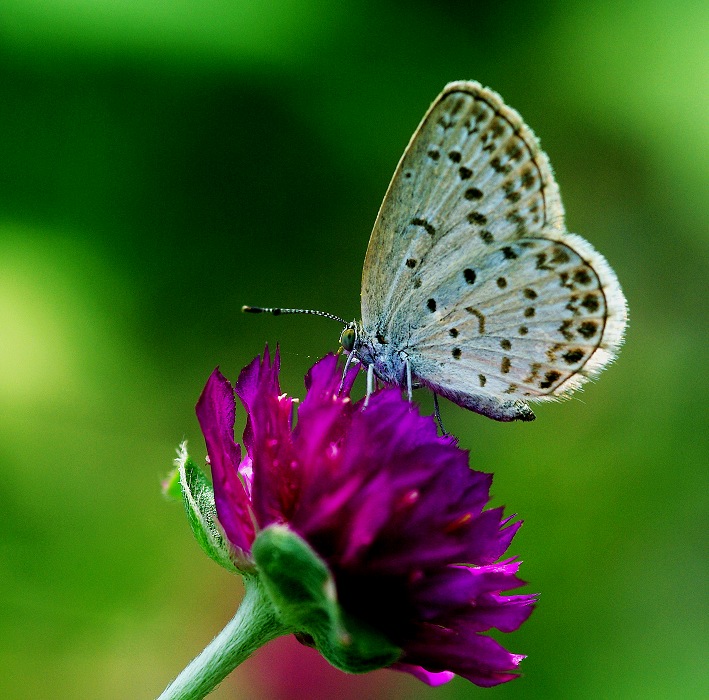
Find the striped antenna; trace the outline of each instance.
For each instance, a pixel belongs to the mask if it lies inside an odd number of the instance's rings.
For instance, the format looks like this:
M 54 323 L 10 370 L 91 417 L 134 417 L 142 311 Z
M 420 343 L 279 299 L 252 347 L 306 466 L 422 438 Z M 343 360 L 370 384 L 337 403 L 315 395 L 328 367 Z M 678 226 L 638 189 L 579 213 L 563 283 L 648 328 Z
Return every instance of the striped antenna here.
M 343 319 L 335 315 L 325 312 L 316 310 L 300 309 L 277 308 L 257 307 L 244 305 L 242 308 L 242 312 L 247 313 L 252 313 L 256 314 L 261 313 L 269 313 L 273 315 L 292 314 L 306 314 L 324 317 L 337 321 L 347 326 L 347 322 Z

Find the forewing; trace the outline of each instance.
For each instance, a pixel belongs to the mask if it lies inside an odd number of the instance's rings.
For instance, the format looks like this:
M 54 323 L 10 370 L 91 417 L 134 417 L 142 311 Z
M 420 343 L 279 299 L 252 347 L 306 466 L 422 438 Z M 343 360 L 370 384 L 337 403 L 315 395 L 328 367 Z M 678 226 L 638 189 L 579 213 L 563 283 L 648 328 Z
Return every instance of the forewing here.
M 483 257 L 502 243 L 535 234 L 545 228 L 563 231 L 564 215 L 558 189 L 546 156 L 540 149 L 537 140 L 516 111 L 506 106 L 498 95 L 475 82 L 450 83 L 434 102 L 413 136 L 397 168 L 381 207 L 369 243 L 362 276 L 362 318 L 364 327 L 371 333 L 396 331 L 400 315 L 410 313 L 408 299 L 413 286 L 421 284 L 427 275 L 443 281 L 442 271 L 456 265 L 459 258 L 473 259 Z

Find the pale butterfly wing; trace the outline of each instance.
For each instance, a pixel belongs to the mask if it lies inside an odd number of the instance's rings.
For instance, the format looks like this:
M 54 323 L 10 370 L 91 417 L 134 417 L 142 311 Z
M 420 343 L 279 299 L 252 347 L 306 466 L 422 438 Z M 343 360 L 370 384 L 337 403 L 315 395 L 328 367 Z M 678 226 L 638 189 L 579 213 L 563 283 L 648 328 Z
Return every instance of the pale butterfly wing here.
M 545 154 L 540 151 L 537 140 L 515 111 L 505 106 L 498 95 L 474 82 L 450 83 L 434 102 L 414 134 L 399 163 L 382 204 L 369 243 L 362 276 L 362 313 L 365 326 L 371 321 L 388 323 L 398 305 L 408 294 L 410 273 L 401 267 L 401 261 L 412 260 L 421 265 L 424 256 L 438 263 L 462 247 L 474 254 L 497 242 L 512 238 L 519 231 L 537 231 L 547 225 L 564 230 L 564 213 L 557 186 Z
M 542 232 L 536 237 L 525 237 L 494 250 L 445 278 L 435 289 L 420 287 L 425 295 L 412 298 L 413 304 L 426 305 L 430 317 L 410 333 L 412 360 L 425 384 L 441 387 L 441 393 L 466 404 L 463 394 L 479 394 L 535 401 L 556 398 L 577 389 L 584 381 L 598 373 L 611 358 L 621 339 L 624 326 L 624 302 L 614 274 L 605 261 L 581 237 L 552 230 Z
M 504 105 L 499 95 L 473 82 L 450 83 L 428 111 L 404 153 L 383 202 L 367 249 L 362 282 L 362 326 L 365 335 L 383 340 L 382 352 L 405 351 L 416 379 L 459 404 L 502 420 L 534 417 L 519 408 L 519 401 L 555 398 L 575 389 L 612 359 L 622 341 L 626 318 L 626 303 L 617 279 L 603 257 L 581 237 L 565 232 L 563 208 L 551 168 L 534 135 L 515 111 Z

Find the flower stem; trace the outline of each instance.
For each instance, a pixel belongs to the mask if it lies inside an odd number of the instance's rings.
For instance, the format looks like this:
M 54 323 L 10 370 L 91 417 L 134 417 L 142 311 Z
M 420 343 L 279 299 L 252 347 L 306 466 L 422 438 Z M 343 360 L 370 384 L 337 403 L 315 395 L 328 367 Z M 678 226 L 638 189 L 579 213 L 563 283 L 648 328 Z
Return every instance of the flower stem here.
M 159 697 L 158 700 L 199 700 L 215 689 L 224 678 L 256 650 L 272 639 L 290 632 L 279 620 L 268 597 L 263 591 L 258 579 L 245 579 L 246 593 L 234 617 L 201 653 L 176 677 Z

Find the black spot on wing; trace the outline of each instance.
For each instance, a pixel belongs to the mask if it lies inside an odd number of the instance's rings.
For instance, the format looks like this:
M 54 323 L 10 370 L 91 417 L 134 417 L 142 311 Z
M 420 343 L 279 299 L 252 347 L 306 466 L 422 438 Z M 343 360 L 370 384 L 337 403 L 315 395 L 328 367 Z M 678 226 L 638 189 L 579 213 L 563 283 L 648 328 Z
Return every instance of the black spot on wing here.
M 471 268 L 467 268 L 463 270 L 463 275 L 466 282 L 471 285 L 475 283 L 477 275 L 475 271 Z
M 472 224 L 481 225 L 485 225 L 487 222 L 487 217 L 483 214 L 477 211 L 473 211 L 467 215 L 467 220 Z
M 470 307 L 466 307 L 466 311 L 472 315 L 476 316 L 478 320 L 478 326 L 479 334 L 483 335 L 485 331 L 485 323 L 486 319 L 484 314 L 477 309 Z
M 553 370 L 545 373 L 545 379 L 540 382 L 540 388 L 546 389 L 551 387 L 557 380 L 561 378 L 561 374 L 557 371 Z
M 552 255 L 551 262 L 555 265 L 564 264 L 569 262 L 570 258 L 568 252 L 563 248 L 559 247 L 555 247 L 552 251 Z
M 593 282 L 592 278 L 586 268 L 580 267 L 574 271 L 574 281 L 579 284 L 583 286 L 587 286 Z
M 578 328 L 578 332 L 583 338 L 589 339 L 593 337 L 598 331 L 598 324 L 593 321 L 583 321 Z
M 431 223 L 424 219 L 419 217 L 416 217 L 411 220 L 411 224 L 415 226 L 419 226 L 423 228 L 429 235 L 434 236 L 436 232 L 435 227 Z
M 593 294 L 587 294 L 584 298 L 581 304 L 587 311 L 591 313 L 595 313 L 599 309 L 600 305 L 597 296 Z
M 499 173 L 506 174 L 511 171 L 512 167 L 509 163 L 502 163 L 500 157 L 496 157 L 491 159 L 490 164 L 495 171 Z
M 483 193 L 480 189 L 473 187 L 466 189 L 464 195 L 465 199 L 470 200 L 478 200 L 483 197 Z
M 576 364 L 582 360 L 585 354 L 583 350 L 578 348 L 567 351 L 562 357 L 567 364 Z
M 563 321 L 558 330 L 567 341 L 573 340 L 573 333 L 571 330 L 573 323 L 572 321 L 567 319 Z

